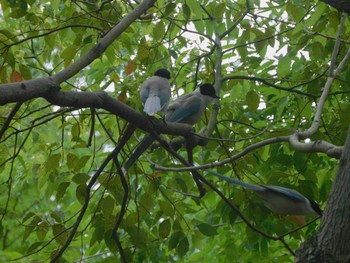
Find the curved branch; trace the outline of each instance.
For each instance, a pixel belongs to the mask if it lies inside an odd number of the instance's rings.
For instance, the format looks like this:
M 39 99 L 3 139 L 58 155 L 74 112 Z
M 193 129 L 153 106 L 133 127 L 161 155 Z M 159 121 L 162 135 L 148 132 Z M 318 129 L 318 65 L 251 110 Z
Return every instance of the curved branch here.
M 284 142 L 289 142 L 297 151 L 304 152 L 312 153 L 319 152 L 324 153 L 333 158 L 339 159 L 343 151 L 344 147 L 342 146 L 336 146 L 332 144 L 325 141 L 320 141 L 312 142 L 307 144 L 298 142 L 298 133 L 287 136 L 285 136 L 270 138 L 248 146 L 240 152 L 230 157 L 223 160 L 208 164 L 186 167 L 174 168 L 176 167 L 164 167 L 159 165 L 155 165 L 154 168 L 155 170 L 168 171 L 178 171 L 176 172 L 185 171 L 190 171 L 211 168 L 221 166 L 241 158 L 254 150 L 255 150 L 267 145 Z
M 82 108 L 97 108 L 104 109 L 134 124 L 139 128 L 147 131 L 151 131 L 150 124 L 160 133 L 176 135 L 185 135 L 191 132 L 192 128 L 190 125 L 177 123 L 178 124 L 167 123 L 166 125 L 163 120 L 151 119 L 132 109 L 126 105 L 110 96 L 105 91 L 92 92 L 63 91 L 52 82 L 51 78 L 40 78 L 42 79 L 31 80 L 24 83 L 13 83 L 0 85 L 0 105 L 2 105 L 13 102 L 21 102 L 36 98 L 43 97 L 52 104 L 63 107 L 73 107 L 77 109 Z
M 295 133 L 289 136 L 289 142 L 293 149 L 299 152 L 314 153 L 318 152 L 322 152 L 333 158 L 339 159 L 341 155 L 344 148 L 343 146 L 337 146 L 330 143 L 326 141 L 321 140 L 313 141 L 307 143 L 303 143 L 298 140 L 303 137 L 302 133 L 295 132 Z
M 289 136 L 280 136 L 282 137 L 278 137 L 272 138 L 250 145 L 240 152 L 232 156 L 221 161 L 218 161 L 214 163 L 202 165 L 187 167 L 176 168 L 172 167 L 164 167 L 157 165 L 153 166 L 156 170 L 169 171 L 190 171 L 194 170 L 205 169 L 221 166 L 227 163 L 230 163 L 244 156 L 250 152 L 264 146 L 276 143 L 284 142 L 288 142 L 289 140 Z
M 350 56 L 350 46 L 347 51 L 347 52 L 342 60 L 336 69 L 334 69 L 335 59 L 339 49 L 341 32 L 343 31 L 344 24 L 347 16 L 343 15 L 340 27 L 337 36 L 337 40 L 333 51 L 330 68 L 330 74 L 326 82 L 321 96 L 318 103 L 314 119 L 310 127 L 306 131 L 299 133 L 299 138 L 303 139 L 311 137 L 318 130 L 322 114 L 323 108 L 331 88 L 336 76 L 342 71 L 346 63 Z
M 72 77 L 94 61 L 96 58 L 100 57 L 103 53 L 113 42 L 117 38 L 142 14 L 148 10 L 157 0 L 145 0 L 126 16 L 102 38 L 102 40 L 98 43 L 85 54 L 78 59 L 68 67 L 49 78 L 42 78 L 15 83 L 0 85 L 0 91 L 2 95 L 0 101 L 0 105 L 10 102 L 14 102 L 25 101 L 36 97 L 40 97 L 47 92 L 54 86 L 56 86 Z M 24 97 L 21 98 L 20 94 L 27 89 L 29 89 L 31 93 L 43 93 L 43 94 L 34 96 L 29 94 L 26 92 Z M 16 88 L 16 90 L 11 90 L 11 88 Z M 17 100 L 13 100 L 16 96 Z

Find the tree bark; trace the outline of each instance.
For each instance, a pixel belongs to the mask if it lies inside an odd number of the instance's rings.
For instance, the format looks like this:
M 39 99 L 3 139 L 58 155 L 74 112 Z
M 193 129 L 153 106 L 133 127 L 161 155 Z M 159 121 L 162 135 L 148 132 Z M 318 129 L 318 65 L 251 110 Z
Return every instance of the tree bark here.
M 350 225 L 349 221 L 350 217 L 350 149 L 350 126 L 347 137 L 347 138 L 341 157 L 338 171 L 330 193 L 330 195 L 322 220 L 320 228 L 316 235 L 302 245 L 297 252 L 295 262 L 310 263 L 314 262 L 331 263 L 346 263 L 350 262 L 350 246 L 349 242 L 350 238 Z
M 348 0 L 320 0 L 322 1 L 341 11 L 346 13 L 350 13 L 350 1 Z

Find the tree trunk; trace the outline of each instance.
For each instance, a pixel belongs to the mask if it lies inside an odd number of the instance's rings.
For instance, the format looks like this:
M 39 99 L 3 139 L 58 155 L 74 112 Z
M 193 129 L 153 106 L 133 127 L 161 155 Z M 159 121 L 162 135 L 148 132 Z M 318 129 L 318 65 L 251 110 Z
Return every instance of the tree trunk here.
M 346 263 L 350 262 L 350 221 L 349 223 L 350 215 L 350 127 L 349 129 L 347 138 L 340 161 L 339 169 L 332 187 L 328 202 L 323 216 L 320 228 L 316 235 L 302 245 L 297 252 L 297 256 L 294 262 L 310 263 L 314 262 L 331 263 L 342 262 Z
M 320 0 L 332 6 L 340 11 L 348 13 L 350 13 L 350 1 L 348 0 Z

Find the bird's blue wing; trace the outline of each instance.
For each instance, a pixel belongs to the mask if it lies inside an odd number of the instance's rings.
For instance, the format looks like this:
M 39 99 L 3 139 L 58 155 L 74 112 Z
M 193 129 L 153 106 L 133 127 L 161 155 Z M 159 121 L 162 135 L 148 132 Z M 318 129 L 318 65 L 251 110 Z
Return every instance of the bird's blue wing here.
M 128 170 L 137 160 L 146 149 L 152 144 L 155 139 L 156 138 L 152 135 L 150 135 L 141 141 L 141 142 L 129 158 L 124 165 L 124 166 L 125 171 L 129 171 Z
M 231 178 L 225 176 L 221 174 L 214 172 L 215 171 L 205 170 L 208 172 L 217 177 L 230 183 L 232 183 L 249 189 L 258 192 L 265 191 L 265 188 L 261 186 L 250 184 L 244 182 Z
M 305 202 L 306 197 L 303 196 L 303 195 L 296 191 L 291 189 L 278 186 L 270 185 L 264 185 L 263 187 L 267 189 L 277 193 L 281 195 L 286 196 L 296 202 L 300 202 L 301 203 Z
M 192 98 L 187 102 L 181 105 L 175 109 L 167 121 L 170 122 L 180 122 L 184 119 L 197 113 L 200 109 L 200 99 L 194 99 Z

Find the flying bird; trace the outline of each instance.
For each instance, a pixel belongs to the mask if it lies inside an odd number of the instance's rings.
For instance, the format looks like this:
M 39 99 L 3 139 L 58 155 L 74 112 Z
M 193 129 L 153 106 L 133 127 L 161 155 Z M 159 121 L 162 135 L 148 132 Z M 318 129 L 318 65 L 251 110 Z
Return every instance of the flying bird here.
M 266 207 L 275 212 L 279 214 L 294 215 L 312 215 L 316 214 L 322 217 L 322 211 L 318 204 L 314 201 L 307 198 L 298 192 L 294 190 L 287 188 L 278 186 L 270 185 L 255 185 L 247 183 L 231 178 L 225 176 L 221 174 L 209 170 L 205 170 L 215 176 L 230 183 L 232 183 L 249 189 L 257 193 L 262 199 Z
M 141 100 L 144 107 L 144 111 L 147 115 L 152 116 L 157 113 L 161 111 L 166 105 L 171 95 L 171 88 L 169 80 L 170 78 L 170 72 L 165 69 L 160 69 L 155 72 L 154 76 L 151 77 L 145 80 L 141 86 L 140 95 Z

